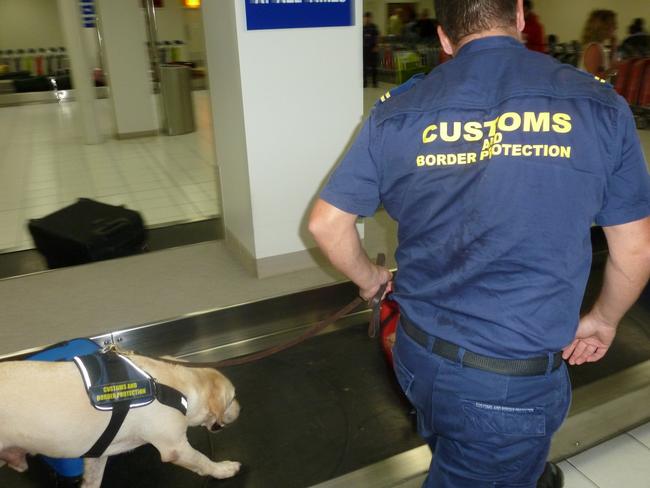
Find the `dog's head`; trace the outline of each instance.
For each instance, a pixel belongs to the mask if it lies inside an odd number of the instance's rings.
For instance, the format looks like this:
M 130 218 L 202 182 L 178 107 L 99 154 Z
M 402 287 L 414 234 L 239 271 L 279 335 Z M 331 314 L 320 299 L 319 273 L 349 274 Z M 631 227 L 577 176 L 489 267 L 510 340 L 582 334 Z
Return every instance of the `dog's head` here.
M 231 382 L 224 375 L 213 369 L 202 369 L 202 386 L 203 390 L 200 395 L 203 401 L 204 411 L 200 424 L 211 431 L 217 431 L 236 420 L 239 417 L 240 407 L 235 397 L 235 389 Z

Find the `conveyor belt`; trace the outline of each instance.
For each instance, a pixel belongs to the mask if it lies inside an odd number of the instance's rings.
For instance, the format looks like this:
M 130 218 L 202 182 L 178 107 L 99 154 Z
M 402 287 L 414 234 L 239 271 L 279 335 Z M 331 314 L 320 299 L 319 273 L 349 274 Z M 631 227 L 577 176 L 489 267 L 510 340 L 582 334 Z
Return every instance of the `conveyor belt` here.
M 414 429 L 413 418 L 376 343 L 367 338 L 365 324 L 358 324 L 314 339 L 293 349 L 256 363 L 223 369 L 235 385 L 243 409 L 240 420 L 219 434 L 210 434 L 202 428 L 190 429 L 190 442 L 214 460 L 229 459 L 241 461 L 245 468 L 236 478 L 219 482 L 200 477 L 173 465 L 160 463 L 158 452 L 152 446 L 144 446 L 132 452 L 110 458 L 102 488 L 164 488 L 217 486 L 227 488 L 307 487 L 342 475 L 421 445 Z M 601 365 L 608 372 L 618 371 L 639 358 L 650 359 L 649 339 L 639 340 L 644 331 L 628 317 L 622 327 L 616 345 Z M 6 469 L 0 470 L 0 486 L 16 488 L 47 487 L 47 473 L 32 460 L 30 472 L 21 475 Z M 583 368 L 570 368 L 575 389 L 599 378 L 597 373 L 584 374 Z
M 245 465 L 242 473 L 230 480 L 218 481 L 200 477 L 170 464 L 162 464 L 155 449 L 149 445 L 110 459 L 102 487 L 175 488 L 211 486 L 233 488 L 304 488 L 343 475 L 421 445 L 414 429 L 414 419 L 377 344 L 366 336 L 365 313 L 361 312 L 341 322 L 338 327 L 292 349 L 255 363 L 223 369 L 235 385 L 243 409 L 239 421 L 215 436 L 200 428 L 189 430 L 191 444 L 213 459 L 239 460 Z M 150 355 L 165 354 L 181 355 L 191 360 L 206 361 L 237 355 L 284 341 L 354 296 L 355 289 L 348 283 L 286 297 L 183 318 L 176 321 L 116 333 L 106 337 Z M 624 319 L 614 345 L 605 359 L 597 363 L 570 369 L 574 390 L 634 365 L 650 359 L 650 293 L 648 289 Z M 32 461 L 30 471 L 22 475 L 6 469 L 0 469 L 0 486 L 10 488 L 33 488 L 47 485 L 48 475 Z M 594 299 L 601 282 L 602 262 L 596 262 L 585 298 L 585 307 Z

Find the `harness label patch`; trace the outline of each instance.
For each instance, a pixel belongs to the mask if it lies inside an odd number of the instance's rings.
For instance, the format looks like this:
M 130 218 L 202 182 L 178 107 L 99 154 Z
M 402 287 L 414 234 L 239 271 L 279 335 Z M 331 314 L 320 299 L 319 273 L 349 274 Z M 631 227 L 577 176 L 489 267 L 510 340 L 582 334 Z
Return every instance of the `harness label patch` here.
M 151 381 L 143 380 L 115 383 L 89 387 L 89 393 L 94 404 L 98 406 L 103 406 L 110 405 L 116 402 L 129 400 L 150 399 L 154 393 L 152 390 Z

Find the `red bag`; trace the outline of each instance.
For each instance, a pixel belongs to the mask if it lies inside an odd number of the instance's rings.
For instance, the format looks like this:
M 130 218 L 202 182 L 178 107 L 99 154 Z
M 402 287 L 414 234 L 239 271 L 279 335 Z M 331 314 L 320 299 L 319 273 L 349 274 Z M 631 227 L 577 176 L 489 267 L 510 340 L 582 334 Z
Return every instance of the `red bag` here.
M 394 300 L 390 299 L 390 294 L 381 302 L 380 309 L 380 330 L 381 346 L 387 359 L 392 367 L 393 363 L 393 358 L 392 349 L 395 342 L 396 329 L 399 321 L 400 315 L 399 305 Z

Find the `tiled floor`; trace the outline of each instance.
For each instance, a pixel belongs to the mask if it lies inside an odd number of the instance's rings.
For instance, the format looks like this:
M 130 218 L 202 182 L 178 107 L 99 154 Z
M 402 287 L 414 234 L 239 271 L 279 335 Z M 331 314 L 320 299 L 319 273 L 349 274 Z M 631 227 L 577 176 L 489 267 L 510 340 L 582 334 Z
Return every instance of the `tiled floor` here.
M 564 474 L 564 488 L 650 488 L 650 422 L 573 457 L 558 463 Z M 420 475 L 392 486 L 392 488 L 420 488 L 425 480 L 426 475 Z
M 640 427 L 569 459 L 560 464 L 565 474 L 565 488 L 650 488 L 650 422 Z
M 194 93 L 197 132 L 174 137 L 162 136 L 119 141 L 112 137 L 110 100 L 97 100 L 100 123 L 106 142 L 98 145 L 85 145 L 73 119 L 76 102 L 68 102 L 0 108 L 0 192 L 0 253 L 33 247 L 26 226 L 28 219 L 46 215 L 82 197 L 94 198 L 107 203 L 125 205 L 142 213 L 149 227 L 199 220 L 220 215 L 219 201 L 215 178 L 209 96 L 207 91 L 199 91 Z M 365 113 L 393 85 L 381 83 L 379 88 L 364 89 Z M 650 131 L 639 131 L 646 152 L 650 146 Z
M 26 225 L 29 219 L 44 216 L 73 202 L 80 197 L 88 197 L 111 204 L 119 204 L 140 211 L 149 227 L 199 220 L 220 215 L 215 177 L 209 95 L 207 91 L 194 91 L 197 132 L 171 137 L 163 136 L 124 140 L 113 139 L 111 106 L 108 99 L 98 100 L 98 114 L 105 143 L 97 145 L 85 145 L 73 118 L 76 102 L 65 102 L 0 108 L 0 192 L 0 252 L 16 251 L 33 247 Z M 380 87 L 364 89 L 364 106 L 366 112 L 392 85 L 382 83 Z
M 149 227 L 198 220 L 219 215 L 208 91 L 194 92 L 197 132 L 173 137 L 163 136 L 118 141 L 112 137 L 110 101 L 106 99 L 97 101 L 101 128 L 106 142 L 98 145 L 85 145 L 73 119 L 76 102 L 68 102 L 0 108 L 0 190 L 0 252 L 34 247 L 25 225 L 28 219 L 46 215 L 73 202 L 80 197 L 88 197 L 112 204 L 119 204 L 140 211 Z

